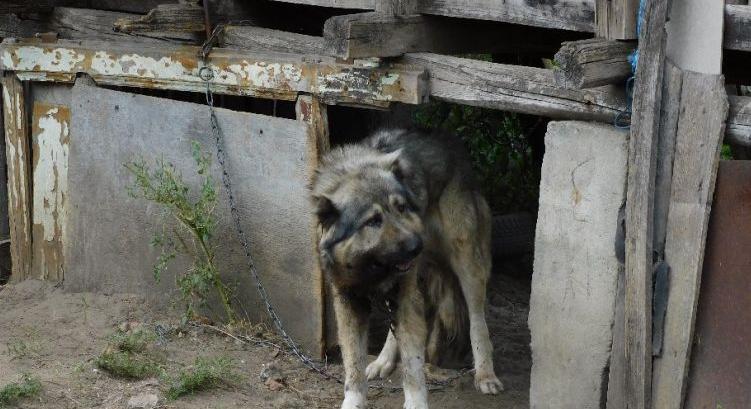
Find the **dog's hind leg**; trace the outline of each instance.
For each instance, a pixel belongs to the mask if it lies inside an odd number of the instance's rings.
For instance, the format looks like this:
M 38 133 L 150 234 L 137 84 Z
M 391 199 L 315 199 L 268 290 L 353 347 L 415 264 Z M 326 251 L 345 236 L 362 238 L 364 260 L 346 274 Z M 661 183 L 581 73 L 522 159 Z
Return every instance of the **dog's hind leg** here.
M 334 294 L 334 306 L 338 330 L 338 336 L 345 370 L 344 393 L 344 398 L 341 409 L 366 409 L 367 381 L 365 374 L 365 367 L 367 355 L 368 310 L 366 301 L 357 299 L 341 294 Z
M 398 347 L 397 342 L 392 330 L 389 330 L 387 338 L 383 347 L 376 360 L 375 360 L 367 366 L 366 371 L 367 379 L 371 380 L 379 377 L 383 379 L 389 376 L 393 371 L 395 369 L 398 358 Z
M 427 396 L 427 389 L 424 370 L 427 332 L 424 307 L 424 298 L 417 284 L 417 279 L 414 274 L 407 277 L 401 285 L 396 327 L 396 338 L 401 358 L 403 373 L 403 385 L 405 400 L 404 409 L 428 409 Z
M 485 394 L 496 394 L 503 390 L 503 385 L 495 375 L 492 357 L 493 350 L 485 317 L 486 291 L 492 262 L 490 248 L 490 211 L 486 202 L 475 192 L 466 200 L 459 199 L 454 202 L 442 203 L 441 208 L 444 219 L 450 221 L 444 225 L 444 230 L 447 235 L 450 264 L 458 279 L 468 308 L 470 327 L 470 337 L 475 369 L 475 387 Z

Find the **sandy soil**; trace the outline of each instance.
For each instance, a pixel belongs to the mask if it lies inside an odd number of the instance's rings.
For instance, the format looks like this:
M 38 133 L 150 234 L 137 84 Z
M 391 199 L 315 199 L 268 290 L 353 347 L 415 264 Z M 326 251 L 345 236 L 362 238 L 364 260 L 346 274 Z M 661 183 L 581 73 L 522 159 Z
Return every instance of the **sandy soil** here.
M 160 325 L 166 328 L 176 328 L 177 320 L 166 312 L 150 309 L 138 296 L 79 293 L 72 294 L 38 281 L 29 281 L 0 288 L 0 386 L 19 379 L 21 372 L 40 377 L 44 392 L 37 398 L 20 402 L 19 408 L 127 408 L 130 397 L 143 393 L 158 394 L 160 408 L 337 408 L 342 394 L 341 387 L 333 381 L 327 380 L 305 368 L 291 357 L 269 346 L 258 346 L 240 342 L 204 327 L 193 327 L 170 333 L 158 349 L 165 358 L 166 371 L 173 373 L 192 364 L 197 356 L 230 358 L 239 377 L 231 386 L 190 396 L 173 401 L 163 399 L 166 381 L 158 379 L 131 381 L 114 378 L 94 366 L 94 360 L 107 344 L 107 337 L 125 322 L 136 322 L 148 328 Z M 526 328 L 528 285 L 505 276 L 494 276 L 489 297 L 489 324 L 494 335 L 496 369 L 508 390 L 499 396 L 484 396 L 474 391 L 471 374 L 463 376 L 444 389 L 430 392 L 431 408 L 465 409 L 470 408 L 526 408 L 529 383 L 529 335 Z M 402 393 L 373 388 L 370 394 L 370 408 L 401 408 Z M 286 386 L 276 392 L 266 386 L 259 376 L 267 366 L 273 366 L 286 381 Z M 331 373 L 341 374 L 341 366 L 336 363 L 330 365 Z

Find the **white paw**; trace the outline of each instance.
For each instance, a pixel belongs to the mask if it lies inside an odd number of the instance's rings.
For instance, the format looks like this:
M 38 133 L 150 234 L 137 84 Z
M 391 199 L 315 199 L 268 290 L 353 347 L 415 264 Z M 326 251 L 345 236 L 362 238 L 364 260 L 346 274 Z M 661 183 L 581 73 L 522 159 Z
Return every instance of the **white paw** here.
M 404 408 L 405 409 L 428 409 L 428 407 L 427 400 L 423 399 L 405 399 Z
M 366 409 L 366 401 L 364 397 L 360 394 L 346 394 L 341 406 L 341 409 Z
M 384 379 L 388 377 L 394 370 L 396 366 L 396 360 L 392 359 L 382 358 L 380 355 L 376 360 L 369 364 L 366 369 L 366 375 L 368 380 L 372 380 L 378 378 Z
M 475 375 L 475 386 L 477 390 L 484 394 L 497 394 L 503 391 L 504 387 L 502 383 L 493 373 L 485 375 Z

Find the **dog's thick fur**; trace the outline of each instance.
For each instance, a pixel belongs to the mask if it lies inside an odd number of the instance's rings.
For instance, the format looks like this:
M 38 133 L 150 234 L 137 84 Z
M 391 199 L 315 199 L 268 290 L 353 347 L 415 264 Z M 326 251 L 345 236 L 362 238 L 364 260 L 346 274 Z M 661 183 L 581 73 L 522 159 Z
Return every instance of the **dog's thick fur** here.
M 388 376 L 401 356 L 406 409 L 427 409 L 427 393 L 423 369 L 425 358 L 434 362 L 450 343 L 465 338 L 468 323 L 475 368 L 475 385 L 484 393 L 498 393 L 503 386 L 494 373 L 490 340 L 484 314 L 487 282 L 491 269 L 490 235 L 491 218 L 489 208 L 477 189 L 468 157 L 460 141 L 451 135 L 401 130 L 381 130 L 359 144 L 336 148 L 324 157 L 312 183 L 312 197 L 321 233 L 318 249 L 321 267 L 333 284 L 334 304 L 345 371 L 345 395 L 342 408 L 366 408 L 367 379 Z M 368 320 L 372 302 L 385 302 L 394 310 L 394 323 L 382 351 L 376 360 L 366 367 Z

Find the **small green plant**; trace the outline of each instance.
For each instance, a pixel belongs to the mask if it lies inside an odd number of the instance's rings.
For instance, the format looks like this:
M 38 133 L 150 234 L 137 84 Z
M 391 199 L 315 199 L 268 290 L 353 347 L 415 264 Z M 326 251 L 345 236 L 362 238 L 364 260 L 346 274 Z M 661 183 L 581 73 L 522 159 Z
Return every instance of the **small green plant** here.
M 132 379 L 143 379 L 151 376 L 155 376 L 161 373 L 160 367 L 150 359 L 133 353 L 110 349 L 108 349 L 101 354 L 95 362 L 98 367 L 116 377 Z
M 42 391 L 42 385 L 38 378 L 31 376 L 27 374 L 23 374 L 20 382 L 8 384 L 0 389 L 0 408 L 12 407 L 10 406 L 15 404 L 20 400 L 26 398 L 31 398 L 36 396 Z
M 188 370 L 181 371 L 178 375 L 176 379 L 172 380 L 171 385 L 166 393 L 167 398 L 171 400 L 175 400 L 182 396 L 200 391 L 208 390 L 216 388 L 222 385 L 230 383 L 238 377 L 233 373 L 231 362 L 228 358 L 219 357 L 210 359 L 204 358 L 197 358 L 193 367 Z
M 97 357 L 95 363 L 97 367 L 108 372 L 114 376 L 123 378 L 136 379 L 141 379 L 152 376 L 158 375 L 162 372 L 158 364 L 145 353 L 150 342 L 154 341 L 155 337 L 151 332 L 143 330 L 127 331 L 128 332 L 119 331 L 109 337 L 109 344 L 105 351 Z
M 185 305 L 185 320 L 197 318 L 197 307 L 205 305 L 213 288 L 221 302 L 228 322 L 237 320 L 231 302 L 232 291 L 221 279 L 215 263 L 215 248 L 210 244 L 217 224 L 213 214 L 217 201 L 217 195 L 210 173 L 210 157 L 202 153 L 199 142 L 193 142 L 193 156 L 197 166 L 197 173 L 202 179 L 200 190 L 196 193 L 191 192 L 178 170 L 171 164 L 167 163 L 162 159 L 156 161 L 156 166 L 154 170 L 142 159 L 124 165 L 135 177 L 134 185 L 129 188 L 129 193 L 132 197 L 141 198 L 160 204 L 172 218 L 178 221 L 178 228 L 171 229 L 171 235 L 167 233 L 167 226 L 165 222 L 161 233 L 155 235 L 151 242 L 153 246 L 160 248 L 161 252 L 154 267 L 154 276 L 157 281 L 179 252 L 192 257 L 193 264 L 187 271 L 177 276 L 177 285 L 181 294 L 181 300 Z

